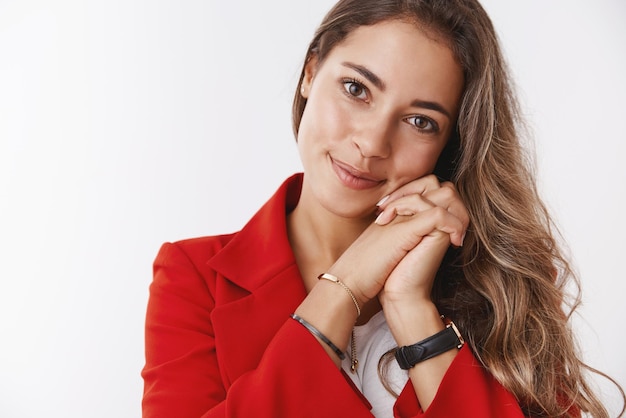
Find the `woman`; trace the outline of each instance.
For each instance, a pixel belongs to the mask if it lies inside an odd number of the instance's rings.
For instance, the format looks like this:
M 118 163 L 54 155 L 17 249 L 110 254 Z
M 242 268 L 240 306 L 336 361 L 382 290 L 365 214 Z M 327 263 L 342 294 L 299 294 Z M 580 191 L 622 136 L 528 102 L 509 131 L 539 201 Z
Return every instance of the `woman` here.
M 576 354 L 566 315 L 562 310 L 564 284 L 571 273 L 550 232 L 550 220 L 539 198 L 519 144 L 517 110 L 491 22 L 479 4 L 472 0 L 341 0 L 326 16 L 309 47 L 294 102 L 293 122 L 305 174 L 292 176 L 240 232 L 231 235 L 200 238 L 163 246 L 156 260 L 147 318 L 144 417 L 214 417 L 386 416 L 477 417 L 580 416 L 580 410 L 600 418 L 608 415 L 581 375 L 585 367 Z

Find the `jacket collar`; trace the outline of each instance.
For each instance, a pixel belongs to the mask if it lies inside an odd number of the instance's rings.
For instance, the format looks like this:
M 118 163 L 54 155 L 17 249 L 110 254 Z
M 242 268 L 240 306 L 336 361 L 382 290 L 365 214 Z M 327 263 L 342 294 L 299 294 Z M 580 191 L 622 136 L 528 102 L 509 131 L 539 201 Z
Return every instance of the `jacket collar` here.
M 294 209 L 299 199 L 303 175 L 296 175 L 286 180 L 270 200 L 258 211 L 239 233 L 233 235 L 229 242 L 206 263 L 218 274 L 214 296 L 216 305 L 211 314 L 218 360 L 225 388 L 229 387 L 239 376 L 257 366 L 265 349 L 275 334 L 306 295 L 303 283 L 287 235 L 286 215 Z
M 303 178 L 303 173 L 298 173 L 287 179 L 264 206 L 255 214 L 239 233 L 235 234 L 231 241 L 207 263 L 211 268 L 242 288 L 252 292 L 282 271 L 295 265 L 295 258 L 288 239 L 286 217 L 297 205 L 300 195 Z

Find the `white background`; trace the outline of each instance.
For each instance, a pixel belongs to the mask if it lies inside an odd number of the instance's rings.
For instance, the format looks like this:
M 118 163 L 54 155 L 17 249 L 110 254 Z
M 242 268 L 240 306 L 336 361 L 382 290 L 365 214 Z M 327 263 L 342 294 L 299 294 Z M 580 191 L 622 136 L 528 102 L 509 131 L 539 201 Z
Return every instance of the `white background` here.
M 104 0 L 0 1 L 0 417 L 139 417 L 142 382 L 139 375 L 143 362 L 143 322 L 152 262 L 162 241 L 238 230 L 286 176 L 300 169 L 290 123 L 291 98 L 308 41 L 332 0 L 244 0 L 230 1 Z M 586 359 L 626 385 L 624 278 L 626 171 L 624 166 L 626 106 L 626 2 L 619 0 L 579 1 L 569 0 L 483 1 L 494 20 L 519 87 L 525 113 L 535 134 L 541 191 L 561 227 L 583 280 L 584 306 L 574 324 Z M 608 403 L 616 395 L 605 385 Z

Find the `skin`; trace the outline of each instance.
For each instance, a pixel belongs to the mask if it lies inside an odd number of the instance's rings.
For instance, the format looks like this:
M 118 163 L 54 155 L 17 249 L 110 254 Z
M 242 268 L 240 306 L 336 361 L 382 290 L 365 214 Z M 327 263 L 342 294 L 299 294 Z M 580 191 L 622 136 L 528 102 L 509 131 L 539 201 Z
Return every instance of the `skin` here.
M 447 45 L 409 22 L 388 21 L 355 29 L 320 62 L 314 56 L 307 62 L 301 93 L 307 100 L 298 135 L 298 145 L 305 173 L 300 202 L 288 218 L 289 237 L 308 295 L 296 311 L 342 349 L 346 349 L 352 326 L 366 322 L 382 308 L 397 345 L 411 345 L 445 328 L 429 295 L 435 275 L 449 244 L 461 246 L 469 221 L 467 212 L 452 183 L 440 183 L 431 173 L 454 126 L 463 87 L 463 72 Z M 428 408 L 446 371 L 456 354 L 454 350 L 418 364 L 408 372 L 423 410 Z M 322 271 L 334 274 L 353 291 L 362 309 L 359 319 L 353 303 L 345 290 L 330 281 L 315 279 Z M 339 368 L 340 363 L 334 352 L 322 344 Z

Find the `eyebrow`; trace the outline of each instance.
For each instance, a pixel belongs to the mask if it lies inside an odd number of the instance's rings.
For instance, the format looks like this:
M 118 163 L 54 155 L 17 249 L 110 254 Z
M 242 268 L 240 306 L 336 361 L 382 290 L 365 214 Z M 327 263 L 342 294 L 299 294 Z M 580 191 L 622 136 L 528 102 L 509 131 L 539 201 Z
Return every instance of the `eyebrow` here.
M 365 67 L 360 65 L 349 62 L 344 62 L 341 64 L 354 70 L 370 81 L 373 85 L 377 87 L 379 90 L 384 91 L 386 87 L 384 82 L 375 74 L 371 71 Z
M 411 106 L 416 107 L 437 111 L 443 114 L 449 118 L 449 119 L 453 119 L 451 115 L 443 106 L 436 102 L 417 100 L 416 100 L 411 103 Z
M 364 77 L 380 90 L 384 91 L 387 87 L 380 77 L 365 67 L 360 65 L 349 62 L 343 62 L 342 65 L 349 68 L 353 69 Z M 432 110 L 442 113 L 450 119 L 452 119 L 451 114 L 440 104 L 436 102 L 420 100 L 414 100 L 411 104 L 411 106 Z

